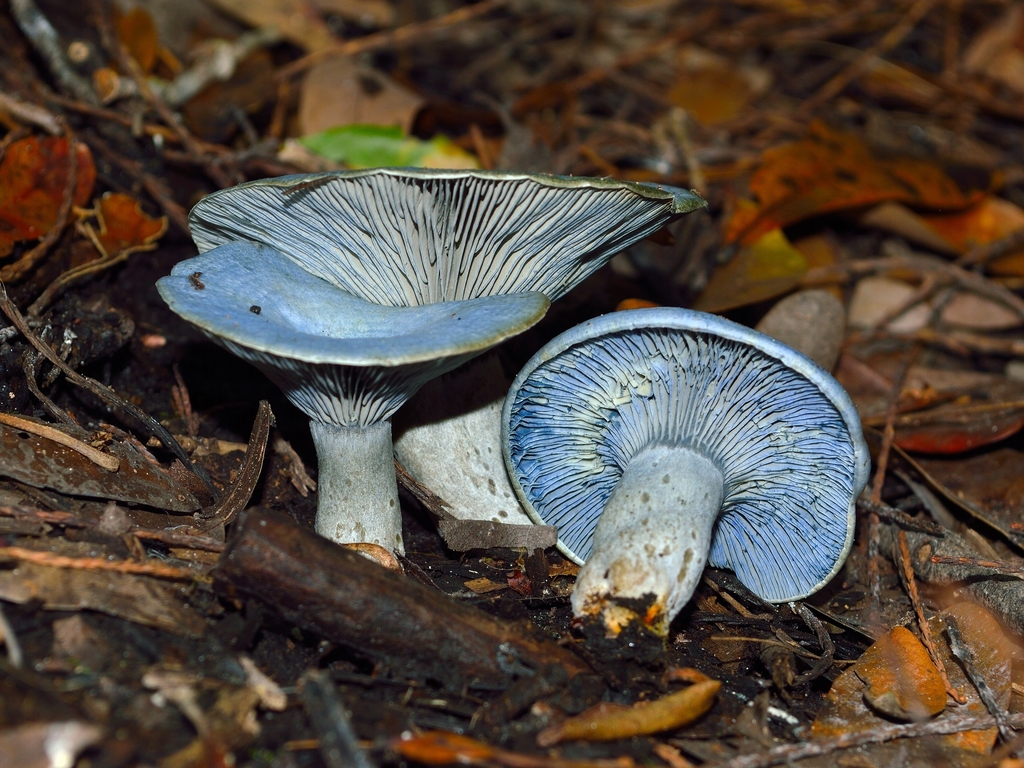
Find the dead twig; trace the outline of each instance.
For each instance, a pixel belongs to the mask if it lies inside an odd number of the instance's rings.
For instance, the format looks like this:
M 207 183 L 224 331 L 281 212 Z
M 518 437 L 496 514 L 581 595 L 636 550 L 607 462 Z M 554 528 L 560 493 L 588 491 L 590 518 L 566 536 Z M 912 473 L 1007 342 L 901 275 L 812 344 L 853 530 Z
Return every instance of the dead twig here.
M 78 222 L 75 227 L 88 237 L 99 254 L 100 258 L 67 270 L 59 275 L 28 308 L 27 312 L 30 317 L 37 318 L 48 305 L 72 283 L 86 276 L 102 271 L 122 262 L 135 253 L 155 250 L 157 246 L 155 242 L 136 245 L 125 248 L 112 254 L 108 254 L 100 241 L 95 229 L 87 222 Z M 154 240 L 163 235 L 167 227 L 167 218 L 164 216 L 162 230 L 153 236 Z
M 827 629 L 821 621 L 802 602 L 790 602 L 790 608 L 801 617 L 805 623 L 815 634 L 822 649 L 822 656 L 813 664 L 810 669 L 794 678 L 794 685 L 815 680 L 827 671 L 834 664 L 835 645 Z
M 22 32 L 43 59 L 60 86 L 80 100 L 87 103 L 96 103 L 97 99 L 90 83 L 79 75 L 70 65 L 65 56 L 65 49 L 56 30 L 32 0 L 10 0 L 11 13 Z
M 980 698 L 992 716 L 996 719 L 1000 735 L 1005 742 L 1012 741 L 1015 736 L 1014 732 L 1007 723 L 1007 713 L 999 704 L 994 693 L 975 664 L 973 651 L 964 641 L 960 632 L 955 618 L 951 615 L 945 617 L 946 631 L 949 638 L 951 651 L 960 661 L 967 676 L 978 692 Z
M 140 540 L 155 541 L 175 547 L 218 553 L 225 549 L 224 543 L 207 537 L 190 535 L 181 531 L 149 528 L 134 525 L 127 531 Z M 96 524 L 94 520 L 87 519 L 68 512 L 28 509 L 20 507 L 0 506 L 0 517 L 7 517 L 19 520 L 30 520 L 63 527 L 83 529 L 92 528 Z
M 352 726 L 350 715 L 340 697 L 335 684 L 326 671 L 310 669 L 301 677 L 299 696 L 316 733 L 319 749 L 327 768 L 373 768 L 373 764 L 360 746 Z
M 1019 228 L 994 241 L 976 246 L 956 260 L 955 264 L 960 267 L 983 267 L 995 259 L 1015 252 L 1024 249 L 1024 228 Z
M 898 739 L 952 734 L 995 727 L 999 724 L 993 716 L 973 716 L 961 714 L 919 723 L 899 725 L 884 725 L 857 732 L 848 733 L 834 738 L 791 744 L 787 744 L 713 764 L 706 764 L 708 768 L 763 768 L 811 757 L 826 755 L 864 745 L 882 743 Z M 1006 724 L 1014 728 L 1024 727 L 1024 714 L 1007 715 Z
M 799 113 L 806 116 L 823 104 L 831 100 L 838 95 L 851 83 L 865 73 L 875 59 L 896 47 L 932 9 L 939 0 L 918 0 L 906 12 L 897 24 L 873 45 L 863 52 L 856 61 L 846 67 L 822 86 L 819 90 L 801 105 Z
M 925 615 L 918 591 L 909 549 L 906 533 L 901 529 L 897 529 L 895 539 L 897 545 L 892 555 L 898 566 L 919 623 L 923 641 L 928 652 L 939 673 L 947 693 L 960 704 L 966 703 L 967 697 L 953 686 L 949 679 L 942 659 L 937 650 L 931 632 L 930 625 Z
M 172 221 L 185 233 L 189 234 L 188 216 L 184 208 L 175 201 L 163 181 L 145 171 L 143 164 L 124 157 L 122 153 L 115 151 L 95 135 L 89 135 L 86 140 L 89 145 L 112 163 L 123 170 L 139 182 L 147 192 L 157 203 L 168 217 Z
M 168 105 L 150 86 L 144 72 L 138 63 L 125 48 L 113 30 L 106 9 L 95 3 L 97 23 L 104 46 L 112 55 L 124 72 L 128 74 L 137 84 L 139 93 L 160 118 L 177 136 L 183 146 L 199 163 L 210 180 L 222 188 L 231 186 L 241 180 L 228 175 L 222 168 L 209 162 L 200 144 Z
M 34 421 L 11 414 L 0 413 L 0 423 L 50 440 L 66 447 L 82 455 L 98 466 L 110 472 L 116 472 L 121 464 L 118 458 L 103 452 L 51 426 Z
M 1011 574 L 1024 574 L 1024 565 L 982 558 L 933 555 L 930 562 L 941 564 L 966 565 L 992 569 L 1000 573 Z
M 281 68 L 276 75 L 280 79 L 289 79 L 302 73 L 314 65 L 331 58 L 352 56 L 369 51 L 387 47 L 406 45 L 419 40 L 427 36 L 484 15 L 508 4 L 509 0 L 484 0 L 475 4 L 463 6 L 451 12 L 430 20 L 414 23 L 369 35 L 339 44 L 307 55 Z
M 915 346 L 904 358 L 896 377 L 890 395 L 882 437 L 882 443 L 876 461 L 876 469 L 871 488 L 870 499 L 875 505 L 881 503 L 881 494 L 888 467 L 888 460 L 895 438 L 895 423 L 900 397 L 908 371 L 920 352 L 920 346 Z M 880 545 L 880 516 L 873 509 L 869 514 L 868 568 L 873 616 L 877 616 L 880 610 L 881 594 L 879 565 Z
M 945 529 L 940 525 L 923 520 L 917 520 L 898 509 L 881 502 L 876 502 L 860 496 L 856 502 L 858 508 L 878 515 L 881 519 L 907 530 L 915 531 L 941 537 L 945 534 Z
M 178 365 L 174 363 L 171 368 L 176 382 L 171 388 L 172 403 L 174 410 L 185 422 L 187 436 L 191 438 L 197 437 L 199 429 L 199 418 L 192 408 L 188 389 L 181 375 Z
M 61 422 L 69 429 L 83 438 L 89 433 L 67 412 L 58 406 L 41 391 L 36 380 L 39 356 L 34 350 L 27 350 L 23 357 L 22 367 L 25 374 L 25 381 L 31 393 L 36 397 L 51 416 Z
M 59 119 L 49 111 L 39 105 L 24 101 L 0 91 L 0 111 L 24 123 L 34 125 L 55 136 L 61 134 L 61 127 Z
M 1024 579 L 1011 575 L 1004 575 L 991 569 L 968 564 L 933 563 L 932 556 L 973 559 L 979 555 L 966 539 L 949 530 L 943 538 L 910 531 L 906 535 L 912 566 L 917 579 L 936 585 L 953 585 L 963 597 L 984 607 L 1014 632 L 1024 633 Z M 887 525 L 882 532 L 883 545 L 889 550 L 897 548 L 895 532 Z
M 25 562 L 51 567 L 96 571 L 103 571 L 146 576 L 183 581 L 192 581 L 197 575 L 188 570 L 156 563 L 144 563 L 129 561 L 112 561 L 102 557 L 92 557 L 80 558 L 64 556 L 45 551 L 40 551 L 19 547 L 0 547 L 0 558 Z
M 77 372 L 69 366 L 45 343 L 32 330 L 23 316 L 8 296 L 4 283 L 0 279 L 0 309 L 29 343 L 62 372 L 74 384 L 91 392 L 109 405 L 131 416 L 141 424 L 197 476 L 216 499 L 217 493 L 208 476 L 202 468 L 194 464 L 187 453 L 168 431 L 151 416 L 130 402 L 121 397 L 108 387 L 92 379 Z
M 156 541 L 174 547 L 219 553 L 223 551 L 225 547 L 224 543 L 208 537 L 192 535 L 177 531 L 133 527 L 129 532 L 139 539 L 147 541 Z
M 274 438 L 271 445 L 275 453 L 284 458 L 288 465 L 288 471 L 290 482 L 303 498 L 307 497 L 309 492 L 317 490 L 317 483 L 309 475 L 301 458 L 288 441 L 278 434 Z

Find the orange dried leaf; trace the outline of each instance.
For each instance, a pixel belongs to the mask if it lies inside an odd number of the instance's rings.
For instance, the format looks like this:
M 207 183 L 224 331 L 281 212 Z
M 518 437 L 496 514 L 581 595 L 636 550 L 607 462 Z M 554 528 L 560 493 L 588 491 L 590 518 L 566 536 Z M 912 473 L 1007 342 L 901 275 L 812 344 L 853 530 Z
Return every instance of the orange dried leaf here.
M 464 586 L 477 594 L 485 594 L 490 592 L 503 590 L 508 588 L 508 584 L 495 582 L 485 576 L 480 578 L 469 580 L 464 582 Z
M 678 50 L 676 58 L 678 72 L 677 81 L 668 91 L 667 98 L 673 104 L 684 109 L 703 125 L 711 125 L 729 120 L 737 116 L 750 101 L 768 89 L 771 82 L 771 76 L 767 69 L 738 65 L 736 61 L 695 45 L 687 45 Z
M 660 306 L 659 304 L 644 299 L 634 298 L 628 298 L 619 302 L 616 307 L 616 311 L 620 311 L 644 308 L 652 308 Z
M 964 253 L 977 246 L 988 244 L 1024 227 L 1024 210 L 1009 201 L 989 195 L 976 205 L 960 213 L 926 216 L 922 217 L 928 225 L 955 248 L 957 252 Z
M 151 218 L 143 211 L 138 201 L 131 197 L 120 193 L 106 192 L 96 204 L 95 212 L 99 225 L 98 239 L 109 256 L 130 250 L 136 250 L 153 244 L 166 232 L 168 224 L 167 217 Z
M 484 743 L 468 737 L 444 731 L 430 731 L 417 736 L 395 739 L 390 746 L 403 758 L 428 765 L 469 764 L 493 758 L 495 754 L 494 748 Z
M 150 73 L 157 61 L 160 47 L 157 29 L 152 17 L 142 6 L 135 6 L 117 21 L 117 35 L 120 41 L 127 51 L 138 63 L 145 73 Z
M 56 222 L 68 177 L 68 143 L 64 137 L 30 137 L 13 143 L 7 149 L 0 164 L 0 258 L 9 254 L 15 242 L 42 237 Z M 91 195 L 95 183 L 96 173 L 91 153 L 84 143 L 78 142 L 77 147 L 78 168 L 73 200 L 76 205 L 84 205 Z
M 873 644 L 861 657 L 853 667 L 845 671 L 835 680 L 813 725 L 812 734 L 814 738 L 827 738 L 872 727 L 879 723 L 877 712 L 902 720 L 924 719 L 943 711 L 946 700 L 945 688 L 938 671 L 921 642 L 905 627 L 896 627 Z M 866 701 L 873 709 L 865 707 Z
M 720 685 L 719 681 L 709 679 L 650 702 L 641 702 L 631 706 L 602 703 L 541 732 L 537 735 L 537 744 L 542 747 L 548 747 L 563 741 L 575 740 L 604 741 L 629 738 L 633 736 L 651 734 L 678 728 L 695 721 L 707 712 L 713 704 Z
M 750 189 L 759 203 L 755 206 L 740 207 L 725 226 L 724 240 L 728 243 L 750 244 L 771 230 L 826 213 L 865 206 L 891 200 L 929 209 L 960 210 L 980 201 L 985 195 L 981 191 L 965 192 L 939 167 L 927 161 L 909 157 L 889 158 L 879 157 L 854 134 L 834 130 L 816 121 L 805 139 L 765 151 L 760 167 L 751 178 Z
M 696 120 L 705 125 L 712 125 L 732 119 L 745 107 L 751 95 L 751 90 L 742 76 L 732 69 L 726 68 L 702 71 L 700 76 L 683 76 L 669 91 L 667 95 L 670 102 L 692 114 Z
M 854 668 L 855 673 L 867 686 L 863 697 L 875 709 L 891 717 L 908 720 L 920 720 L 937 714 L 945 708 L 946 692 L 939 672 L 921 641 L 905 627 L 898 626 L 872 646 Z

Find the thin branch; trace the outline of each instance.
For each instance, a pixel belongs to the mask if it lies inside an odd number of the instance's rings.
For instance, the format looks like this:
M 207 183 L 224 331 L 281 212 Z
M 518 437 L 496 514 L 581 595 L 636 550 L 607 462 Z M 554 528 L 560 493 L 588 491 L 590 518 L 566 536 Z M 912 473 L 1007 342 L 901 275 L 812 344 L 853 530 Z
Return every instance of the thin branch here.
M 205 470 L 192 462 L 188 454 L 166 428 L 134 404 L 118 395 L 110 388 L 77 372 L 69 366 L 46 344 L 32 330 L 23 316 L 8 296 L 4 283 L 0 279 L 0 309 L 11 321 L 14 326 L 45 358 L 62 371 L 69 381 L 91 392 L 109 405 L 129 415 L 139 422 L 200 479 L 215 498 L 217 493 Z
M 116 472 L 121 464 L 118 458 L 98 450 L 51 426 L 34 421 L 11 414 L 0 413 L 0 422 L 16 429 L 43 437 L 66 447 L 80 454 L 98 466 L 110 472 Z
M 807 115 L 842 92 L 848 85 L 864 74 L 876 58 L 895 48 L 937 4 L 938 0 L 917 0 L 894 27 L 874 44 L 866 50 L 852 63 L 828 81 L 812 96 L 801 105 L 800 113 Z
M 811 757 L 827 755 L 843 750 L 870 744 L 883 743 L 897 739 L 952 734 L 995 727 L 999 724 L 993 716 L 972 716 L 964 714 L 939 718 L 925 722 L 900 725 L 884 725 L 857 732 L 847 733 L 837 737 L 794 744 L 785 744 L 768 750 L 740 756 L 719 763 L 707 764 L 707 768 L 763 768 Z M 1007 717 L 1006 724 L 1015 728 L 1024 727 L 1024 714 L 1014 714 Z
M 924 644 L 941 678 L 947 694 L 960 704 L 967 703 L 967 697 L 953 686 L 946 671 L 944 663 L 936 648 L 918 591 L 906 534 L 902 529 L 896 529 L 896 551 L 892 554 L 898 565 L 919 624 Z
M 436 18 L 376 33 L 342 43 L 307 55 L 278 70 L 277 77 L 283 79 L 291 78 L 304 72 L 312 66 L 330 58 L 349 57 L 362 53 L 387 47 L 406 45 L 426 36 L 484 15 L 508 4 L 509 0 L 485 0 L 472 5 L 466 5 Z
M 41 551 L 18 547 L 0 547 L 0 559 L 9 559 L 51 567 L 95 571 L 102 571 L 136 575 L 142 575 L 173 580 L 190 581 L 197 575 L 189 570 L 157 563 L 143 563 L 125 560 L 111 561 L 104 557 L 88 557 L 80 558 L 57 555 L 48 551 Z

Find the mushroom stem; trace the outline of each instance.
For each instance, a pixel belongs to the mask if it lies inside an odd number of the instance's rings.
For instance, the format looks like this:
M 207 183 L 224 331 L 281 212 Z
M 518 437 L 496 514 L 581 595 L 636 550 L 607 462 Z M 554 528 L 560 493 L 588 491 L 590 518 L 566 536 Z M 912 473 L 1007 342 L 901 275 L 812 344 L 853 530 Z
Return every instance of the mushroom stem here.
M 344 427 L 313 420 L 309 424 L 319 460 L 318 501 L 315 529 L 319 535 L 339 543 L 367 542 L 377 544 L 390 551 L 404 554 L 401 524 L 401 516 L 393 458 L 391 423 L 387 420 L 363 427 Z
M 637 618 L 660 634 L 667 634 L 668 624 L 690 598 L 701 578 L 724 493 L 723 474 L 713 462 L 693 449 L 652 444 L 632 457 L 596 524 L 591 552 L 577 579 L 571 602 L 576 616 L 601 615 L 608 630 L 616 634 L 626 624 Z

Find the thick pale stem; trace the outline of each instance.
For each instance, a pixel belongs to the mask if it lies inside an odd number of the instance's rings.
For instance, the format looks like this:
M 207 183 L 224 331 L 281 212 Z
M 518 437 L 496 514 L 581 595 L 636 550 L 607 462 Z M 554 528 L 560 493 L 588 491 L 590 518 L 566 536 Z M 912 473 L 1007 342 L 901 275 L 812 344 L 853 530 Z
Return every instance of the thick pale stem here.
M 721 507 L 724 489 L 722 472 L 709 459 L 691 449 L 656 445 L 644 449 L 631 460 L 597 523 L 591 554 L 579 574 L 572 597 L 573 612 L 578 616 L 601 614 L 609 630 L 613 631 L 637 617 L 657 632 L 666 633 L 669 623 L 689 600 L 700 579 L 708 555 L 714 524 Z
M 394 465 L 390 421 L 386 420 L 367 427 L 344 427 L 311 421 L 310 426 L 319 459 L 318 502 L 315 529 L 318 534 L 338 543 L 368 542 L 377 544 L 388 550 L 404 554 L 401 525 L 401 516 Z

